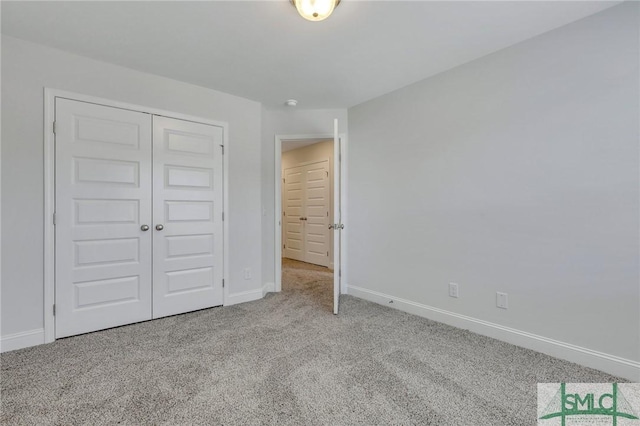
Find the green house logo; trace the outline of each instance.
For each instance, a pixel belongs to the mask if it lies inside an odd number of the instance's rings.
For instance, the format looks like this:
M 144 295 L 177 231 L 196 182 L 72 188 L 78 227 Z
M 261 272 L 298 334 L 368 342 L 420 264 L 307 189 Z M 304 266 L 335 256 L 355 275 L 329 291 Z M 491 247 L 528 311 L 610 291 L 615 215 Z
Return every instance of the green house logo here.
M 567 383 L 561 383 L 557 391 L 540 412 L 541 396 L 541 389 L 539 384 L 539 425 L 551 424 L 572 425 L 584 424 L 593 425 L 611 425 L 616 426 L 624 424 L 640 424 L 640 419 L 627 398 L 620 388 L 619 383 L 605 384 L 571 384 L 571 390 L 567 389 Z M 640 392 L 638 384 L 630 384 L 629 390 L 632 394 L 632 400 L 637 402 Z M 554 418 L 555 422 L 543 422 Z M 545 384 L 552 386 L 557 386 L 557 384 Z

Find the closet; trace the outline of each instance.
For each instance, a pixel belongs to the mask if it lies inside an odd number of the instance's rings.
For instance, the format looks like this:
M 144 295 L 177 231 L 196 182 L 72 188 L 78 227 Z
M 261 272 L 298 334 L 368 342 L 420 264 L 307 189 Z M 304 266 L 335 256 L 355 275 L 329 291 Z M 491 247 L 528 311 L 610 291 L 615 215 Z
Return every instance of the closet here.
M 58 338 L 215 306 L 223 304 L 223 127 L 155 115 L 147 113 L 61 98 L 55 100 L 55 333 Z
M 325 160 L 286 169 L 283 174 L 283 231 L 283 257 L 328 267 L 330 263 L 330 232 L 328 227 L 330 222 L 330 196 L 329 161 Z

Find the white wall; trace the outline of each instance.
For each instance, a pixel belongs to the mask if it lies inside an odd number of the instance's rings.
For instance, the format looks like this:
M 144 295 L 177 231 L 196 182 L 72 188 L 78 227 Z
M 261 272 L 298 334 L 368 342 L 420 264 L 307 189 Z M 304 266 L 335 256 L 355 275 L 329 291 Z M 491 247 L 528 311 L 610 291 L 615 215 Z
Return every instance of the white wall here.
M 316 110 L 290 109 L 268 110 L 263 108 L 262 123 L 262 203 L 263 210 L 262 225 L 262 254 L 263 264 L 262 275 L 265 283 L 275 283 L 275 251 L 274 246 L 275 242 L 274 213 L 275 187 L 274 182 L 275 164 L 274 141 L 275 135 L 303 135 L 333 134 L 333 120 L 337 118 L 339 122 L 339 132 L 348 134 L 347 109 L 328 109 Z
M 328 223 L 334 223 L 333 217 L 334 213 L 333 203 L 334 199 L 333 187 L 334 175 L 333 165 L 334 161 L 334 152 L 333 139 L 331 139 L 288 151 L 282 153 L 282 161 L 281 166 L 283 179 L 286 169 L 296 167 L 306 163 L 328 160 L 329 176 L 328 185 L 330 189 L 329 203 L 328 207 L 329 211 L 329 216 Z M 328 250 L 329 266 L 333 270 L 333 242 L 334 232 L 329 232 Z M 282 199 L 282 211 L 285 211 L 285 197 L 283 192 Z M 284 227 L 281 231 L 283 245 L 285 242 L 285 234 Z M 283 150 L 286 143 L 287 142 L 283 142 Z
M 260 200 L 261 196 L 260 156 L 261 134 L 261 105 L 256 102 L 223 93 L 93 60 L 9 37 L 3 35 L 2 40 L 2 261 L 2 336 L 42 329 L 43 323 L 43 87 L 49 87 L 221 121 L 229 122 L 229 145 L 226 153 L 229 157 L 229 205 L 227 212 L 230 228 L 230 251 L 229 292 L 235 294 L 256 290 L 261 297 L 262 281 Z M 243 270 L 246 266 L 252 268 L 252 280 L 244 280 Z
M 503 326 L 599 352 L 629 360 L 640 362 L 639 224 L 639 64 L 638 3 L 627 3 L 349 109 L 349 293 L 387 303 L 387 296 L 399 298 L 426 314 L 469 327 L 474 321 L 439 313 L 438 309 Z M 496 309 L 496 290 L 509 293 L 509 310 Z M 447 283 L 459 283 L 460 298 L 448 298 Z

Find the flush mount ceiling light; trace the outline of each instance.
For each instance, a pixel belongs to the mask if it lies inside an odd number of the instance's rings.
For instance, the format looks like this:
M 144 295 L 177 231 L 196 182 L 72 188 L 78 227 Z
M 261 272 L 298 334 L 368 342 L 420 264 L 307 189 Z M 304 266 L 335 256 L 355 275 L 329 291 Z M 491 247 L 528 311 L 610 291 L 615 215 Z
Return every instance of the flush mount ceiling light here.
M 291 4 L 295 6 L 299 14 L 304 18 L 311 21 L 320 21 L 329 17 L 335 8 L 340 2 L 340 0 L 290 0 Z

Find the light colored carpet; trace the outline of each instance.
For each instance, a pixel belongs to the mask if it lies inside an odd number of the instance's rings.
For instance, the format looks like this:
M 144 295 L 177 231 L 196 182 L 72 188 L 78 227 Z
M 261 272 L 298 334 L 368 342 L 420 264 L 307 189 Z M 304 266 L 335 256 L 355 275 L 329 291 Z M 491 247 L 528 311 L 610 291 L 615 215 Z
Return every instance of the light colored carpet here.
M 536 423 L 536 383 L 541 382 L 598 382 L 623 381 L 606 374 L 445 325 L 344 295 L 341 301 L 341 316 L 331 314 L 331 275 L 325 268 L 306 268 L 298 262 L 286 261 L 283 270 L 283 291 L 256 302 L 201 311 L 65 339 L 48 344 L 1 355 L 1 424 L 48 424 L 100 424 L 319 425 L 532 425 Z

